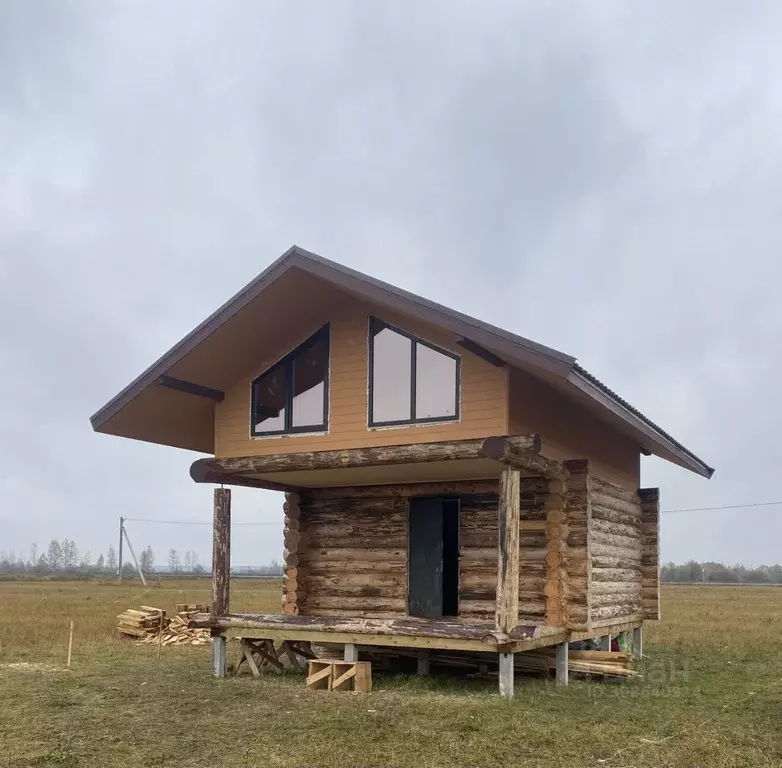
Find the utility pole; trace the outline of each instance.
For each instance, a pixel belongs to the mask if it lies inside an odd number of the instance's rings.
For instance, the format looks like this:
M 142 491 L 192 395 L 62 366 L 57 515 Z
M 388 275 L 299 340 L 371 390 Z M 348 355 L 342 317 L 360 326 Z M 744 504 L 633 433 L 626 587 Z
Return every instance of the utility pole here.
M 122 582 L 123 558 L 123 540 L 124 522 L 124 518 L 120 516 L 119 532 L 118 563 L 118 581 Z
M 123 527 L 122 531 L 123 531 L 128 548 L 135 564 L 141 580 L 143 585 L 146 587 L 146 581 L 138 560 L 136 556 L 126 529 Z

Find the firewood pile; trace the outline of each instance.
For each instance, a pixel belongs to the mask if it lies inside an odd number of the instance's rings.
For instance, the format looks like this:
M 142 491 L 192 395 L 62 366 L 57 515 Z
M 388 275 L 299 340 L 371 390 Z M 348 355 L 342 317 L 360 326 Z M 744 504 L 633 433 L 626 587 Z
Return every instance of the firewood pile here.
M 196 613 L 209 613 L 209 606 L 204 604 L 177 604 L 175 616 L 167 618 L 163 610 L 162 630 L 161 634 L 161 609 L 143 606 L 141 611 L 130 609 L 119 616 L 118 631 L 124 634 L 135 636 L 143 643 L 159 643 L 164 646 L 183 645 L 198 646 L 208 644 L 210 637 L 209 629 L 190 629 L 187 624 Z
M 165 616 L 165 611 L 154 607 L 146 606 L 141 606 L 141 610 L 129 609 L 117 616 L 118 621 L 117 630 L 120 634 L 141 638 L 146 638 L 151 635 L 158 635 L 161 623 L 161 611 L 163 618 L 163 626 L 167 626 L 167 620 Z

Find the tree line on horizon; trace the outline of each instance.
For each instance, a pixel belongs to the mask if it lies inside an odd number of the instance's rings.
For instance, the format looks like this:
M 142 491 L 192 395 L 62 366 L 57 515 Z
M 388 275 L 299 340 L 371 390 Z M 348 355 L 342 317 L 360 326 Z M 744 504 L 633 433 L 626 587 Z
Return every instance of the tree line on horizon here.
M 117 551 L 112 545 L 105 556 L 101 553 L 94 561 L 89 550 L 81 554 L 73 540 L 67 538 L 62 540 L 52 539 L 45 551 L 40 551 L 36 543 L 31 546 L 27 557 L 14 551 L 0 551 L 0 574 L 36 574 L 45 575 L 61 573 L 76 573 L 88 575 L 106 575 L 117 574 L 119 566 Z M 155 555 L 151 546 L 147 545 L 138 555 L 139 566 L 144 574 L 164 573 L 202 574 L 206 572 L 196 551 L 189 549 L 182 554 L 175 547 L 168 550 L 166 564 L 155 567 Z M 269 565 L 240 569 L 247 573 L 262 575 L 282 575 L 282 568 L 276 560 Z M 136 566 L 129 552 L 124 551 L 122 573 L 130 577 L 137 573 Z
M 782 584 L 782 565 L 777 564 L 769 566 L 763 565 L 754 568 L 750 568 L 740 564 L 729 566 L 716 562 L 699 562 L 691 560 L 684 564 L 666 563 L 661 568 L 661 583 L 725 583 L 748 584 Z

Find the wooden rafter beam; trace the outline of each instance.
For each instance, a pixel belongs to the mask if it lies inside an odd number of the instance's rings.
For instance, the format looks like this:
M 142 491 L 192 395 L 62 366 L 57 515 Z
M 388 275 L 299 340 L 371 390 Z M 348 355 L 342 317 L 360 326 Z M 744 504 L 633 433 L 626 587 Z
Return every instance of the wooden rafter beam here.
M 164 375 L 159 378 L 157 382 L 160 386 L 219 402 L 223 401 L 225 397 L 225 393 L 223 391 L 173 377 Z
M 247 487 L 284 492 L 297 490 L 296 488 L 287 484 L 278 483 L 222 471 L 213 467 L 213 459 L 198 459 L 190 466 L 190 477 L 197 483 L 214 484 Z
M 504 367 L 508 364 L 504 360 L 483 347 L 467 338 L 463 338 L 455 342 L 461 347 L 471 352 L 482 359 L 497 367 Z

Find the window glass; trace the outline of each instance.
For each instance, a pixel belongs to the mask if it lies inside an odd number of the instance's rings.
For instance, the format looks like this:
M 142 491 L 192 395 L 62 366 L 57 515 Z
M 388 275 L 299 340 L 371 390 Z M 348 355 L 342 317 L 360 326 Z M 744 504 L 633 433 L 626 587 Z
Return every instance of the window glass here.
M 328 364 L 328 346 L 325 339 L 321 339 L 294 358 L 292 364 L 293 377 L 292 422 L 292 427 L 320 426 L 326 423 L 325 404 L 325 386 Z
M 372 407 L 372 423 L 378 423 L 411 419 L 411 348 L 412 340 L 385 327 L 373 336 Z
M 425 345 L 416 343 L 416 388 L 415 419 L 423 419 L 456 416 L 456 360 Z
M 272 432 L 285 430 L 285 408 L 287 399 L 286 382 L 286 371 L 284 366 L 278 365 L 257 380 L 254 385 L 253 399 L 254 405 L 254 431 Z

